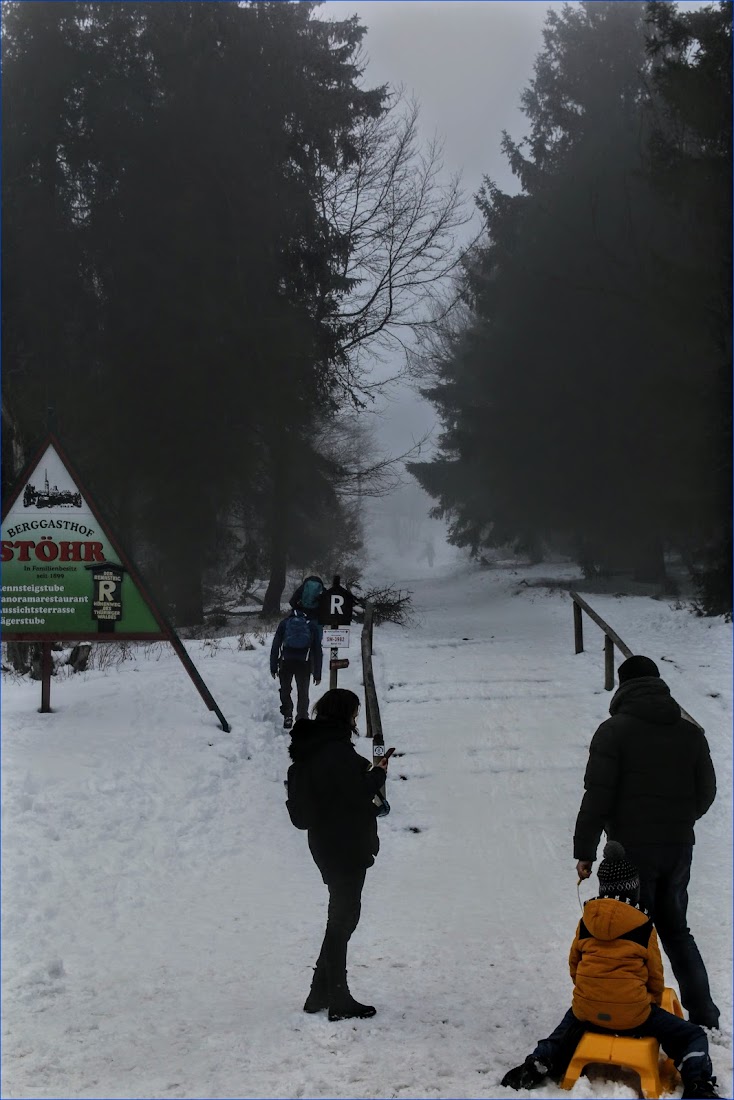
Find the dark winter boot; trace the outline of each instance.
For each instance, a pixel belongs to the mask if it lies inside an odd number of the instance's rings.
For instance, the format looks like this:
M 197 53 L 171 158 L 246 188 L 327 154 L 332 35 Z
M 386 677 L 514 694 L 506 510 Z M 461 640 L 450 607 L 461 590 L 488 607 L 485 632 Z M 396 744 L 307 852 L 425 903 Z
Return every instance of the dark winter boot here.
M 715 1087 L 716 1083 L 716 1077 L 709 1079 L 698 1079 L 684 1084 L 682 1096 L 682 1100 L 718 1100 L 719 1095 L 716 1091 Z
M 376 1014 L 376 1007 L 359 1003 L 352 997 L 347 984 L 347 976 L 345 970 L 329 982 L 329 989 L 328 1020 L 333 1021 L 350 1018 L 370 1018 Z
M 292 728 L 293 724 L 293 720 L 292 716 L 284 716 L 283 728 L 288 730 Z
M 329 1001 L 327 971 L 325 965 L 317 963 L 314 972 L 311 988 L 303 1007 L 304 1012 L 313 1014 L 326 1009 L 329 1007 Z
M 517 1090 L 525 1089 L 530 1090 L 541 1086 L 545 1081 L 548 1074 L 547 1068 L 530 1054 L 523 1064 L 512 1069 L 502 1078 L 501 1085 Z

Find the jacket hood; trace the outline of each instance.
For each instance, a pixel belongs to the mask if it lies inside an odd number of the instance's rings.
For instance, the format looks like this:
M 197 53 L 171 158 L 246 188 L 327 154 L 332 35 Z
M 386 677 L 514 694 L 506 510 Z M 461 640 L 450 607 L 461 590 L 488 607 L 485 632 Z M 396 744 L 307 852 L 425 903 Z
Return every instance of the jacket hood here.
M 326 744 L 333 741 L 343 741 L 351 744 L 352 728 L 346 721 L 320 718 L 320 719 L 298 719 L 292 729 L 289 750 L 290 757 L 294 762 L 306 760 L 311 757 Z
M 601 940 L 613 940 L 646 923 L 649 919 L 648 915 L 638 908 L 612 898 L 594 898 L 585 903 L 583 911 L 583 923 L 594 938 Z
M 610 703 L 610 715 L 627 714 L 654 724 L 670 725 L 679 721 L 681 717 L 680 707 L 672 697 L 668 686 L 661 678 L 652 676 L 635 678 L 626 682 L 619 687 Z

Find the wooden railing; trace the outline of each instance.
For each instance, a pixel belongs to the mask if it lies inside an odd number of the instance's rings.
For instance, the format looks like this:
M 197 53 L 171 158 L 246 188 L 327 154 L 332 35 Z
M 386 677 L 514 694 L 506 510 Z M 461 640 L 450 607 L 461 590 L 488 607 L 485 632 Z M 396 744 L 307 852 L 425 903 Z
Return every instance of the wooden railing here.
M 576 592 L 571 590 L 569 594 L 573 602 L 574 636 L 576 654 L 584 651 L 583 638 L 583 611 L 602 629 L 604 635 L 604 688 L 611 691 L 614 687 L 615 676 L 614 663 L 614 649 L 615 645 L 626 658 L 634 655 L 630 648 L 598 613 Z M 681 715 L 700 729 L 704 729 L 693 717 L 681 707 Z
M 384 739 L 372 665 L 374 614 L 373 606 L 368 602 L 365 607 L 361 639 L 361 649 L 365 704 L 367 735 L 373 742 L 373 760 L 379 759 L 384 753 Z

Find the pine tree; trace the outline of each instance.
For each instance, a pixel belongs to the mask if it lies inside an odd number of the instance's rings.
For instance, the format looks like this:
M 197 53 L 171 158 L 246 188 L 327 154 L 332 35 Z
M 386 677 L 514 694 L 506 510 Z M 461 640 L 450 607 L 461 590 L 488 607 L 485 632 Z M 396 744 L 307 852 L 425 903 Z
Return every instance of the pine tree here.
M 572 549 L 588 572 L 631 570 L 642 579 L 663 579 L 665 547 L 683 550 L 692 530 L 705 530 L 706 439 L 712 425 L 711 406 L 701 385 L 697 353 L 711 336 L 704 318 L 681 324 L 686 289 L 671 276 L 679 256 L 678 209 L 657 185 L 650 169 L 660 94 L 646 41 L 645 9 L 636 3 L 584 3 L 548 13 L 543 48 L 522 102 L 531 130 L 523 144 L 505 135 L 504 148 L 523 190 L 508 197 L 488 180 L 478 198 L 487 236 L 465 268 L 461 286 L 466 315 L 457 329 L 442 333 L 428 359 L 427 394 L 438 407 L 445 428 L 437 460 L 412 467 L 417 477 L 438 502 L 437 512 L 450 516 L 454 541 L 474 548 L 512 541 L 535 554 L 544 541 Z

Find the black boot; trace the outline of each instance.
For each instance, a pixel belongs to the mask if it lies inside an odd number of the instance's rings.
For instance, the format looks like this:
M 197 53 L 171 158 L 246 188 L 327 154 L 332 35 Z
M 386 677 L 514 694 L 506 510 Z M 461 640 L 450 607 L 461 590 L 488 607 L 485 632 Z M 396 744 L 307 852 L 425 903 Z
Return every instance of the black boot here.
M 547 1068 L 530 1054 L 523 1064 L 512 1069 L 504 1076 L 501 1082 L 501 1086 L 512 1088 L 516 1090 L 529 1090 L 541 1086 L 545 1081 L 548 1074 Z
M 376 1007 L 359 1003 L 352 997 L 348 987 L 346 970 L 331 978 L 330 975 L 329 987 L 328 1020 L 333 1021 L 350 1018 L 370 1018 L 376 1014 Z
M 314 970 L 314 975 L 312 981 L 311 988 L 303 1007 L 304 1012 L 313 1014 L 328 1008 L 329 1003 L 328 983 L 326 965 L 318 961 Z
M 682 1100 L 719 1100 L 719 1095 L 716 1091 L 715 1087 L 716 1083 L 716 1078 L 709 1079 L 699 1079 L 685 1083 L 682 1095 Z

